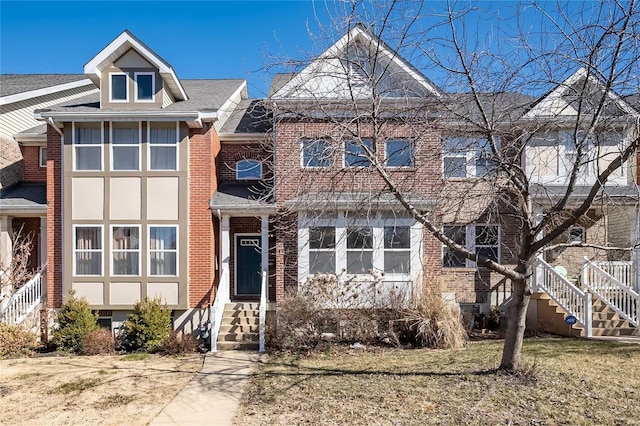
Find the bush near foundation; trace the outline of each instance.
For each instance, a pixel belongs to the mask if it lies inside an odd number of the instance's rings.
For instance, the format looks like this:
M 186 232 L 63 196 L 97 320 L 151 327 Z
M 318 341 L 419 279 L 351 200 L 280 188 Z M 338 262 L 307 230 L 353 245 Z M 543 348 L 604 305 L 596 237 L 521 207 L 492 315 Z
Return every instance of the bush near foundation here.
M 80 353 L 82 355 L 110 355 L 115 353 L 115 345 L 113 336 L 110 330 L 104 329 L 98 329 L 90 332 L 84 337 L 81 344 Z
M 127 319 L 124 323 L 124 346 L 126 350 L 131 351 L 143 350 L 146 351 L 152 351 L 158 348 L 169 334 L 171 330 L 171 310 L 158 298 L 145 298 L 141 301 L 136 303 L 132 312 L 128 315 Z
M 187 334 L 174 330 L 169 333 L 158 347 L 156 352 L 162 355 L 179 355 L 196 352 L 198 349 L 197 343 L 191 334 Z
M 19 326 L 17 326 L 0 323 L 0 359 L 7 358 L 29 356 L 33 354 L 33 350 L 38 347 L 36 336 Z
M 58 326 L 53 333 L 55 343 L 59 349 L 76 352 L 80 351 L 83 338 L 94 330 L 98 330 L 99 327 L 97 323 L 98 315 L 92 312 L 86 299 L 82 298 L 78 298 L 72 293 L 67 301 L 62 306 L 57 317 Z

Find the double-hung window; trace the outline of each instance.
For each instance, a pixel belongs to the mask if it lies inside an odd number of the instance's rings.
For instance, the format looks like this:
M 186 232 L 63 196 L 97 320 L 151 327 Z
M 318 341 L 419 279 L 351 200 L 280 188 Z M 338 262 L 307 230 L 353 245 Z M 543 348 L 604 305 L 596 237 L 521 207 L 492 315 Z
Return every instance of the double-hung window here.
M 464 226 L 452 225 L 448 225 L 443 228 L 445 235 L 459 245 L 465 247 L 479 256 L 498 262 L 499 260 L 499 225 L 470 225 Z M 467 260 L 452 249 L 445 245 L 442 246 L 443 255 L 443 259 L 442 263 L 443 267 L 456 268 L 470 267 L 474 266 L 474 262 Z
M 40 147 L 39 150 L 39 166 L 42 167 L 46 167 L 47 157 L 47 148 L 45 147 Z
M 140 141 L 141 133 L 139 122 L 112 122 L 111 126 L 112 170 L 117 171 L 136 171 L 140 170 Z
M 350 274 L 363 274 L 373 269 L 373 233 L 371 227 L 349 227 L 347 230 L 347 266 L 346 271 Z
M 79 171 L 98 171 L 102 170 L 102 160 L 103 138 L 102 123 L 79 123 L 75 122 L 73 126 L 74 165 L 74 170 Z
M 262 177 L 262 164 L 260 161 L 252 159 L 246 159 L 236 162 L 236 180 L 260 180 Z
M 493 152 L 487 138 L 452 136 L 443 137 L 442 143 L 443 151 L 443 177 L 448 178 L 482 177 L 495 175 L 496 171 Z
M 178 253 L 177 226 L 165 226 L 155 225 L 149 227 L 149 276 L 177 276 Z
M 373 154 L 373 139 L 368 139 L 354 140 L 348 140 L 344 142 L 345 146 L 344 145 L 345 156 L 344 163 L 345 167 L 360 167 L 365 168 L 371 166 L 371 162 L 366 152 L 365 147 Z
M 153 102 L 155 98 L 155 73 L 151 72 L 134 72 L 135 86 L 135 102 Z
M 149 155 L 149 170 L 178 170 L 178 123 L 150 122 L 148 127 Z
M 302 167 L 309 168 L 330 168 L 333 164 L 333 152 L 330 139 L 304 139 L 301 141 L 302 159 Z
M 403 273 L 405 274 L 410 272 L 410 257 L 411 252 L 410 237 L 410 226 L 384 226 L 384 271 L 387 273 Z
M 136 225 L 123 226 L 117 225 L 112 225 L 112 276 L 140 276 L 140 227 Z
M 410 168 L 415 166 L 415 145 L 414 141 L 406 139 L 392 139 L 386 141 L 386 167 L 408 167 Z
M 128 102 L 128 77 L 126 73 L 110 73 L 110 102 Z
M 335 273 L 336 251 L 336 238 L 335 227 L 324 226 L 322 227 L 309 227 L 309 274 L 322 273 Z
M 74 226 L 74 276 L 98 276 L 102 275 L 102 260 L 103 256 L 102 231 L 102 226 Z

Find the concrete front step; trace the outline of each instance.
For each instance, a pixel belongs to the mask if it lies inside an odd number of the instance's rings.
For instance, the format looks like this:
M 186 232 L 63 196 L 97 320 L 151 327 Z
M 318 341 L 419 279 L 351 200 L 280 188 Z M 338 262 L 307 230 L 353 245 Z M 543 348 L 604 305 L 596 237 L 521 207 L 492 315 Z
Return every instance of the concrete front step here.
M 259 317 L 235 317 L 223 316 L 221 325 L 259 325 Z
M 592 335 L 595 336 L 637 336 L 637 330 L 632 327 L 626 327 L 604 328 L 595 328 L 595 326 L 592 330 Z
M 252 310 L 256 311 L 259 310 L 259 303 L 257 302 L 232 302 L 230 303 L 226 303 L 225 306 L 225 310 Z
M 237 318 L 238 317 L 259 317 L 259 310 L 229 310 L 225 308 L 223 312 L 223 317 Z
M 595 330 L 595 328 L 614 328 L 618 327 L 623 328 L 631 328 L 629 322 L 625 320 L 620 319 L 604 320 L 600 320 L 592 319 L 592 326 Z
M 230 324 L 228 325 L 223 322 L 220 328 L 220 333 L 259 333 L 259 324 L 257 321 L 255 324 L 245 325 Z
M 249 302 L 235 302 L 226 304 L 223 314 L 217 346 L 221 350 L 257 350 L 259 345 L 259 303 Z
M 259 333 L 235 333 L 229 332 L 227 333 L 219 333 L 218 337 L 218 341 L 237 341 L 235 342 L 258 341 L 259 339 Z
M 245 342 L 223 341 L 218 341 L 217 346 L 217 350 L 240 350 L 255 351 L 259 350 L 259 342 Z

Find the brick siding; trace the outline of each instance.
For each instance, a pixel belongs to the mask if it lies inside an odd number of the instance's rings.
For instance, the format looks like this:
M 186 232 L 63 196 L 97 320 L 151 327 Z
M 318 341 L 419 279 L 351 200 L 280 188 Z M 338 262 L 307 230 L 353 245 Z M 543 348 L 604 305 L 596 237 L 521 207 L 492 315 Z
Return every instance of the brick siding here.
M 39 156 L 40 146 L 21 146 L 22 155 L 24 160 L 23 165 L 23 175 L 22 180 L 26 182 L 46 182 L 47 178 L 46 167 L 40 167 Z
M 62 265 L 63 261 L 62 248 L 62 186 L 61 157 L 62 147 L 60 134 L 48 124 L 47 129 L 47 150 L 48 154 L 46 171 L 47 191 L 47 261 L 48 265 L 47 274 L 47 308 L 59 308 L 62 303 Z

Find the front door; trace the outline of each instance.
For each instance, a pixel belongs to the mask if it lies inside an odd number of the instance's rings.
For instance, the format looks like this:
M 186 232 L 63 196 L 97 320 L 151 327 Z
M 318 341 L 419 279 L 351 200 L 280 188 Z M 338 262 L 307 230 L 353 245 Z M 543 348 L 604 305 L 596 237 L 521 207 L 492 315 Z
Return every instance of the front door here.
M 261 260 L 260 235 L 243 236 L 236 236 L 236 295 L 259 295 L 261 291 Z

